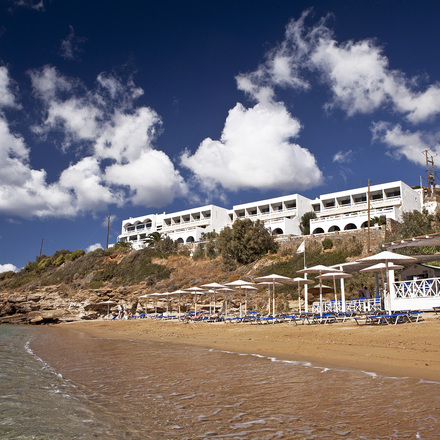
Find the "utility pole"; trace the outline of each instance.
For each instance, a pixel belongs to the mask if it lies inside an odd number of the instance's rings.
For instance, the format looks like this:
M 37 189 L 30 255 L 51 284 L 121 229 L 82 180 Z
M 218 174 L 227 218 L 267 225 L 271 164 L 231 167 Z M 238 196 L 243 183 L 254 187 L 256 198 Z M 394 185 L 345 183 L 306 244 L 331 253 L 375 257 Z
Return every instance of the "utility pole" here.
M 106 241 L 106 246 L 105 250 L 109 249 L 108 248 L 109 235 L 110 221 L 110 211 L 108 214 L 107 234 Z
M 367 243 L 368 253 L 372 252 L 371 251 L 370 240 L 370 179 L 368 179 L 368 183 L 367 200 L 367 211 L 368 221 L 367 226 L 368 224 Z
M 429 152 L 433 150 L 426 150 L 422 151 L 425 155 L 426 159 L 427 184 L 428 192 L 428 197 L 435 195 L 435 179 L 434 160 L 434 156 L 432 155 L 427 156 Z M 430 170 L 430 164 L 431 166 L 431 173 Z
M 42 255 L 43 246 L 44 238 L 42 238 L 40 249 L 39 257 L 40 256 Z

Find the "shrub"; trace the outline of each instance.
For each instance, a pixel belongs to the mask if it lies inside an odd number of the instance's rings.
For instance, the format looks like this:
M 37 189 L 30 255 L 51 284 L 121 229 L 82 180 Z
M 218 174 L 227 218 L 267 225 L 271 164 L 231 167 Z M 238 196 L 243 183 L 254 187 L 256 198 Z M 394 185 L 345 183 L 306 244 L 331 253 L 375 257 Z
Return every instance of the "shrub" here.
M 333 247 L 333 243 L 331 239 L 327 237 L 322 241 L 322 243 L 323 249 L 326 250 L 331 249 Z
M 85 251 L 82 249 L 78 249 L 74 251 L 68 256 L 68 257 L 70 261 L 74 261 L 78 258 L 83 256 L 84 254 L 85 256 Z
M 62 265 L 63 264 L 65 260 L 65 256 L 61 254 L 62 255 L 58 255 L 58 256 L 53 263 L 54 267 L 58 267 Z

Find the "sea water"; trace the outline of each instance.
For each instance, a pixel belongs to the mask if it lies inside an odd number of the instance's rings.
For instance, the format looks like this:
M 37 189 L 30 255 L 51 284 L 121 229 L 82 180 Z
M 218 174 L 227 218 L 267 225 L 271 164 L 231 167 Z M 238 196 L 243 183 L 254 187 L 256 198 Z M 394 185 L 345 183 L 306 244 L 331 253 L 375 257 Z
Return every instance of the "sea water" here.
M 74 325 L 63 327 L 0 327 L 0 341 L 2 353 L 0 391 L 0 438 L 11 439 L 263 439 L 433 439 L 440 438 L 440 384 L 412 378 L 393 378 L 360 371 L 327 368 L 311 364 L 175 344 L 140 341 L 92 338 L 74 330 Z

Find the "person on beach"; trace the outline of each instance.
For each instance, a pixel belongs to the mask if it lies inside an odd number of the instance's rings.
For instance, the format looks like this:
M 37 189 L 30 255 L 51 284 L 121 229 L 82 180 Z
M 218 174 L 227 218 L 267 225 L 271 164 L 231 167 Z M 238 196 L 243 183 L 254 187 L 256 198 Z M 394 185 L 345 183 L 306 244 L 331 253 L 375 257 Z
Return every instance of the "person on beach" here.
M 118 317 L 119 319 L 123 319 L 124 315 L 124 309 L 122 305 L 118 305 L 119 310 Z
M 361 285 L 358 292 L 359 296 L 359 299 L 364 297 L 364 287 L 361 283 Z
M 364 286 L 364 297 L 367 299 L 371 299 L 371 295 L 367 287 L 368 286 Z

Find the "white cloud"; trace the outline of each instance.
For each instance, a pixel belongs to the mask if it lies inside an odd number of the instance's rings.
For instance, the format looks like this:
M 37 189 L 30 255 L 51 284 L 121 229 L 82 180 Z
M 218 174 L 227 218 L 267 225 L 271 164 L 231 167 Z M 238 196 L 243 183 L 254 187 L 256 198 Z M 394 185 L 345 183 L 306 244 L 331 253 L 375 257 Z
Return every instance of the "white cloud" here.
M 404 130 L 399 124 L 395 125 L 384 122 L 374 123 L 372 127 L 373 140 L 381 142 L 387 145 L 390 154 L 399 159 L 403 156 L 412 162 L 424 166 L 426 162 L 425 150 L 433 150 L 435 154 L 440 154 L 440 133 L 432 134 L 421 131 L 412 132 L 408 130 Z
M 107 167 L 105 171 L 105 181 L 112 185 L 127 186 L 130 191 L 129 198 L 133 204 L 143 206 L 163 206 L 172 201 L 174 197 L 187 195 L 187 185 L 166 154 L 161 151 L 151 149 L 142 152 L 138 158 L 126 163 L 117 163 Z
M 9 272 L 9 271 L 18 272 L 19 269 L 14 265 L 9 263 L 5 264 L 0 264 L 0 273 Z
M 234 191 L 253 188 L 263 189 L 299 189 L 308 188 L 318 185 L 322 179 L 322 175 L 316 164 L 314 156 L 306 149 L 290 141 L 299 134 L 300 123 L 290 115 L 282 104 L 278 103 L 266 104 L 259 103 L 252 108 L 248 109 L 239 104 L 229 111 L 221 137 L 219 141 L 208 138 L 203 141 L 193 155 L 188 152 L 184 153 L 181 158 L 182 165 L 190 169 L 202 183 L 205 188 L 212 191 L 219 184 L 225 189 Z
M 333 162 L 342 163 L 346 163 L 351 161 L 353 156 L 353 150 L 350 149 L 350 150 L 343 152 L 344 151 L 339 151 L 335 154 L 333 158 Z
M 17 108 L 21 107 L 16 103 L 15 97 L 11 89 L 12 83 L 11 85 L 11 80 L 9 76 L 9 72 L 5 66 L 0 66 L 0 108 L 7 107 L 13 107 Z
M 122 206 L 129 203 L 144 206 L 164 206 L 176 197 L 187 194 L 186 184 L 167 155 L 152 146 L 161 123 L 159 116 L 149 107 L 135 107 L 134 100 L 144 92 L 130 80 L 125 84 L 111 75 L 101 74 L 97 80 L 96 90 L 87 90 L 79 81 L 61 76 L 54 67 L 46 66 L 40 69 L 29 72 L 35 97 L 42 103 L 42 123 L 33 127 L 35 133 L 48 137 L 52 133 L 63 136 L 63 151 L 71 150 L 81 157 L 60 172 L 59 179 L 49 185 L 45 169 L 34 170 L 30 162 L 30 150 L 22 137 L 11 132 L 6 117 L 0 113 L 0 212 L 24 217 L 73 217 L 80 214 L 105 210 L 110 203 Z M 7 73 L 0 77 L 0 90 L 8 91 Z M 6 104 L 15 103 L 15 98 L 4 94 Z
M 311 11 L 306 11 L 299 19 L 290 21 L 286 28 L 285 39 L 274 49 L 268 52 L 265 63 L 259 66 L 256 71 L 239 75 L 237 79 L 238 87 L 262 103 L 262 96 L 274 96 L 274 87 L 289 87 L 305 90 L 310 89 L 310 83 L 305 78 L 305 74 L 315 73 L 319 79 L 330 87 L 332 98 L 326 105 L 326 109 L 341 108 L 349 117 L 359 113 L 368 114 L 380 109 L 386 108 L 405 117 L 408 122 L 415 124 L 431 119 L 440 113 L 440 84 L 433 84 L 423 87 L 419 78 L 407 78 L 403 72 L 390 68 L 388 58 L 384 55 L 383 50 L 374 40 L 368 39 L 357 41 L 337 42 L 332 31 L 327 25 L 327 18 L 323 18 L 310 28 L 304 23 Z
M 88 253 L 93 251 L 97 249 L 101 249 L 103 248 L 101 244 L 100 243 L 96 243 L 92 245 L 90 245 L 90 246 L 86 248 L 85 252 Z

